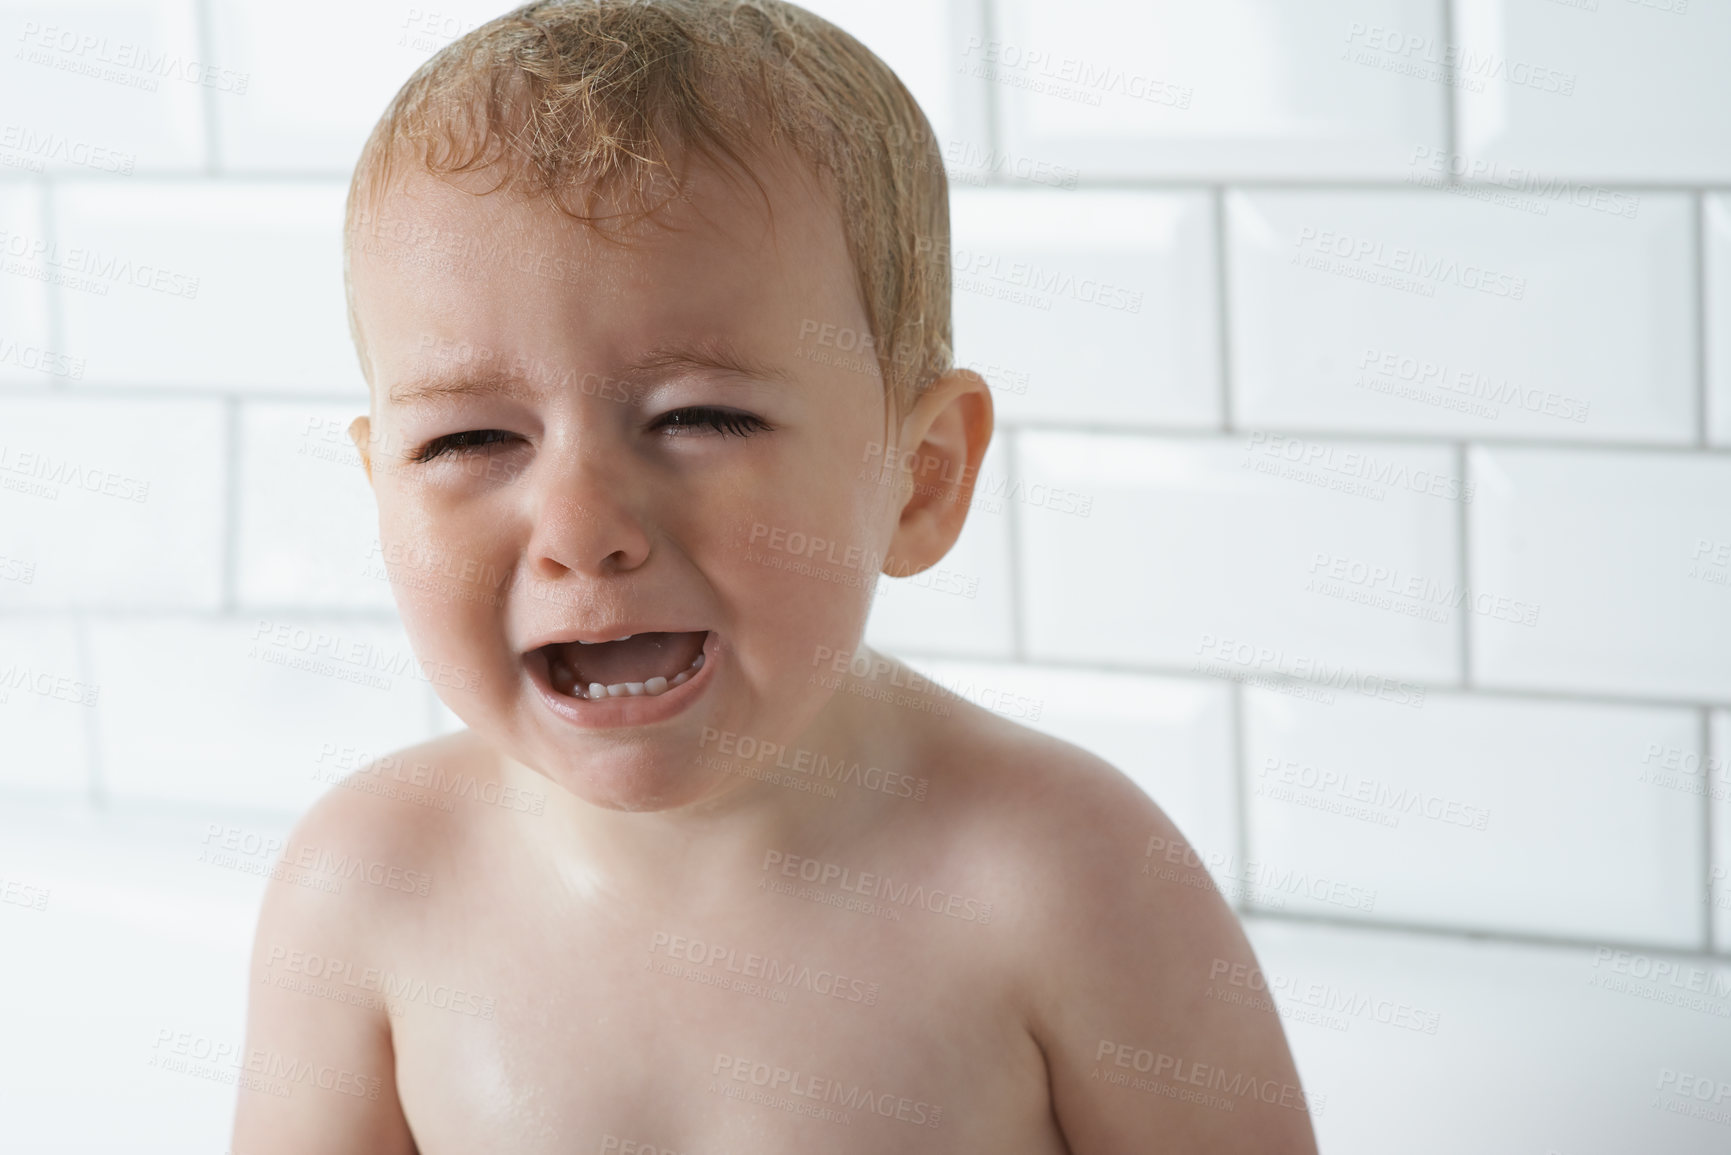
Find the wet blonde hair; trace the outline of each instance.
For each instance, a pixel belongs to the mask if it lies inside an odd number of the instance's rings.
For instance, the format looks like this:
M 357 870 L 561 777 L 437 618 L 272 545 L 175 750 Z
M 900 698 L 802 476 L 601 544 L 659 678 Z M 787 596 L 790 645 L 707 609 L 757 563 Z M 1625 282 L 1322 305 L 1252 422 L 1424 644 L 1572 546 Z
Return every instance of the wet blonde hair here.
M 498 177 L 492 189 L 548 198 L 566 214 L 604 232 L 610 220 L 591 211 L 603 195 L 640 207 L 631 219 L 643 219 L 683 193 L 680 158 L 694 151 L 764 188 L 755 168 L 778 149 L 788 149 L 833 192 L 870 329 L 870 339 L 893 411 L 903 413 L 933 377 L 952 367 L 947 179 L 930 125 L 913 97 L 885 63 L 853 37 L 813 14 L 783 0 L 543 0 L 520 6 L 453 41 L 421 66 L 401 88 L 366 141 L 351 181 L 345 219 L 345 282 L 356 230 L 391 186 L 394 167 L 407 161 L 439 176 L 480 173 Z M 350 293 L 350 330 L 367 360 Z

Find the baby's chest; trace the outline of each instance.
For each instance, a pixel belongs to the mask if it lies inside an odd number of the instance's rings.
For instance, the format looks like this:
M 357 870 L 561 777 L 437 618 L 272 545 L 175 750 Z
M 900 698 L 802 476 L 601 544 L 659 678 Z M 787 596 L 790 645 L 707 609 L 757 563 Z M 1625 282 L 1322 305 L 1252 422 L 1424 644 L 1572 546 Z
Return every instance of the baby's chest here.
M 456 1155 L 482 1149 L 534 1152 L 705 1153 L 993 1151 L 1046 1153 L 1065 1150 L 1051 1122 L 1044 1062 L 997 979 L 969 948 L 985 951 L 985 933 L 972 945 L 952 927 L 890 929 L 839 925 L 837 934 L 785 936 L 706 919 L 706 929 L 649 922 L 603 936 L 518 946 L 494 941 L 464 955 L 462 982 L 482 999 L 477 1015 L 411 1004 L 394 1021 L 400 1097 L 424 1155 Z

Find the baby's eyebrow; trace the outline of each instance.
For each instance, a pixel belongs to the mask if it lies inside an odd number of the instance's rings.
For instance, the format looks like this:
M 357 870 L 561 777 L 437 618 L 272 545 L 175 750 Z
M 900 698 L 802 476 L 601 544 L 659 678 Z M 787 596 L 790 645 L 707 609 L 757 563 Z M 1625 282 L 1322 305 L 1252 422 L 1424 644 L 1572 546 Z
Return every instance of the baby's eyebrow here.
M 521 377 L 507 372 L 468 371 L 459 373 L 434 372 L 418 376 L 391 388 L 387 398 L 394 404 L 405 405 L 420 401 L 449 397 L 486 394 L 498 394 L 517 396 L 532 394 L 534 390 Z
M 734 343 L 724 336 L 712 336 L 690 342 L 657 346 L 620 370 L 620 376 L 629 381 L 637 381 L 669 370 L 692 369 L 790 385 L 797 384 L 792 375 L 780 367 L 743 354 Z
M 726 337 L 713 336 L 691 342 L 659 345 L 617 370 L 616 380 L 633 386 L 671 371 L 687 369 L 789 385 L 797 384 L 792 375 L 780 367 L 745 355 Z M 391 388 L 387 397 L 393 404 L 405 405 L 424 400 L 489 394 L 524 397 L 540 392 L 518 372 L 506 369 L 424 373 Z

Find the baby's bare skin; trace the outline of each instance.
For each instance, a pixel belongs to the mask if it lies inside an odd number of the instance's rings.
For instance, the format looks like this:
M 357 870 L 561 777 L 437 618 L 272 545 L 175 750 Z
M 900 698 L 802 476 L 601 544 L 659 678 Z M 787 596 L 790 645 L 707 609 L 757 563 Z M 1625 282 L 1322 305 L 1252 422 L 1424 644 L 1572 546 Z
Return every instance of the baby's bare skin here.
M 908 670 L 859 648 L 878 569 L 912 574 L 940 562 L 960 535 L 993 424 L 988 387 L 967 369 L 937 375 L 904 413 L 889 409 L 875 359 L 836 359 L 824 336 L 870 331 L 832 193 L 771 157 L 761 158 L 773 215 L 742 185 L 695 165 L 666 230 L 604 243 L 549 206 L 409 172 L 380 211 L 393 225 L 354 250 L 352 275 L 372 407 L 353 427 L 377 502 L 381 544 L 405 630 L 440 697 L 470 728 L 365 770 L 321 800 L 299 825 L 261 913 L 252 980 L 247 1071 L 232 1148 L 239 1155 L 521 1152 L 972 1152 L 1095 1155 L 1132 1151 L 1312 1153 L 1308 1116 L 1277 1017 L 1213 997 L 1211 981 L 1255 966 L 1239 925 L 1202 870 L 1170 865 L 1182 837 L 1135 784 L 1096 758 L 922 685 Z M 550 687 L 546 652 L 638 636 L 703 638 L 701 672 L 665 692 L 582 698 Z M 815 754 L 860 769 L 830 796 L 762 778 L 741 742 L 785 748 L 791 781 L 811 783 Z
M 1215 892 L 1142 874 L 1148 836 L 1179 837 L 1157 808 L 1117 772 L 1073 748 L 951 699 L 952 716 L 938 724 L 893 705 L 868 707 L 931 743 L 922 799 L 840 784 L 833 798 L 812 797 L 810 831 L 776 846 L 733 842 L 648 864 L 564 844 L 558 793 L 465 732 L 406 751 L 330 794 L 298 828 L 298 845 L 402 869 L 403 889 L 349 880 L 337 894 L 275 881 L 256 943 L 250 1046 L 356 1075 L 343 1090 L 298 1084 L 288 1096 L 243 1092 L 236 1151 L 605 1152 L 1000 1152 L 1010 1155 L 1116 1150 L 1313 1151 L 1302 1112 L 1239 1093 L 1200 1105 L 1089 1078 L 1137 1067 L 1095 1058 L 1103 1041 L 1134 1044 L 1191 1064 L 1158 1077 L 1170 1094 L 1196 1081 L 1196 1063 L 1294 1090 L 1298 1082 L 1274 1017 L 1202 999 L 1212 971 L 1255 961 Z M 810 900 L 859 898 L 861 870 L 891 879 L 874 909 L 850 910 Z M 795 856 L 850 869 L 847 883 L 804 884 Z M 901 882 L 945 892 L 925 905 L 895 901 Z M 354 1005 L 372 995 L 391 1010 Z

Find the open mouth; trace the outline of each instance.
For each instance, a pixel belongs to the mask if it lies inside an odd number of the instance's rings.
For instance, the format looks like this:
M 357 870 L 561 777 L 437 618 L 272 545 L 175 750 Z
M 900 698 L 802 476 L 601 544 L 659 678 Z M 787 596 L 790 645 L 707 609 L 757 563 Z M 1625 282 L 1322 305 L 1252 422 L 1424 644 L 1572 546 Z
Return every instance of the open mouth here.
M 704 664 L 703 649 L 709 631 L 686 632 L 644 632 L 607 642 L 586 643 L 580 642 L 552 643 L 533 651 L 545 657 L 549 683 L 557 693 L 579 700 L 601 700 L 620 697 L 656 696 L 693 678 Z

